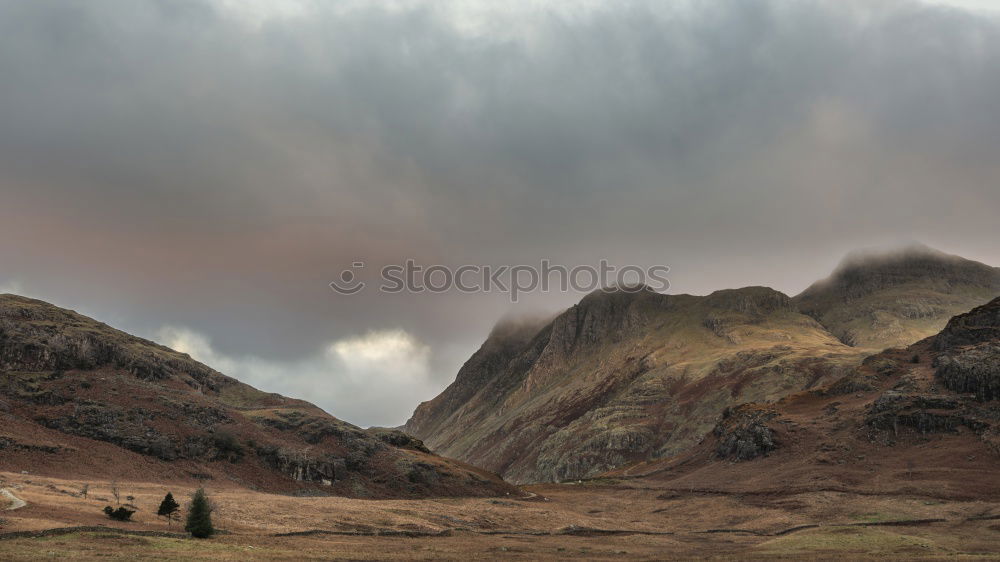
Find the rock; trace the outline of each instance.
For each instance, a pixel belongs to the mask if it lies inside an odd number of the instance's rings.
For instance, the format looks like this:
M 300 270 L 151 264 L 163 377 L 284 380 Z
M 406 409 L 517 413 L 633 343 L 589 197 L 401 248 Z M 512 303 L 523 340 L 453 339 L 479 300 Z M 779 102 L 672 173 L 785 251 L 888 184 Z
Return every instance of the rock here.
M 940 351 L 947 351 L 957 347 L 990 342 L 1000 341 L 1000 296 L 986 304 L 973 309 L 967 313 L 956 316 L 949 321 L 943 331 L 934 338 L 934 348 Z
M 717 457 L 734 461 L 747 461 L 766 455 L 777 448 L 775 433 L 768 423 L 777 417 L 777 412 L 755 405 L 744 405 L 734 408 L 727 408 L 713 431 L 718 441 L 715 452 Z
M 869 408 L 864 422 L 874 429 L 889 430 L 896 434 L 901 427 L 909 427 L 921 433 L 955 432 L 960 425 L 979 432 L 988 426 L 971 413 L 959 399 L 952 396 L 927 394 L 915 394 L 894 390 L 885 391 Z
M 979 401 L 988 401 L 1000 398 L 1000 343 L 989 342 L 962 349 L 956 352 L 939 355 L 935 360 L 936 376 L 946 388 L 956 392 L 974 394 Z M 982 335 L 984 331 L 980 330 L 976 335 Z

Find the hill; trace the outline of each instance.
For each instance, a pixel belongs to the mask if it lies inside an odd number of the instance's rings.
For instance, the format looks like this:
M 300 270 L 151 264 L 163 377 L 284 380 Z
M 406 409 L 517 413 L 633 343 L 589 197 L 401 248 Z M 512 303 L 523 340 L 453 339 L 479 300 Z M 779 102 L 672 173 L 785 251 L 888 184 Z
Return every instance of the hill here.
M 940 331 L 949 318 L 986 302 L 1000 293 L 1000 269 L 948 254 L 923 246 L 913 246 L 899 251 L 879 253 L 859 253 L 848 256 L 828 278 L 812 285 L 793 299 L 799 309 L 817 320 L 839 339 L 849 345 L 878 351 L 891 347 L 903 347 Z
M 120 331 L 82 315 L 38 300 L 7 294 L 0 299 L 0 470 L 56 475 L 60 477 L 113 476 L 136 479 L 196 480 L 220 479 L 263 490 L 303 493 L 321 493 L 368 497 L 404 497 L 502 494 L 513 490 L 494 475 L 430 453 L 422 443 L 396 430 L 366 431 L 338 419 L 307 402 L 257 390 L 173 350 Z
M 683 489 L 696 488 L 763 493 L 769 490 L 836 490 L 876 494 L 907 494 L 962 499 L 995 500 L 1000 498 L 1000 484 L 995 477 L 1000 458 L 1000 297 L 985 305 L 951 319 L 941 333 L 903 349 L 893 349 L 868 357 L 857 370 L 828 386 L 791 395 L 773 403 L 746 404 L 726 411 L 708 438 L 695 449 L 670 460 L 640 464 L 612 473 L 618 476 L 638 476 Z

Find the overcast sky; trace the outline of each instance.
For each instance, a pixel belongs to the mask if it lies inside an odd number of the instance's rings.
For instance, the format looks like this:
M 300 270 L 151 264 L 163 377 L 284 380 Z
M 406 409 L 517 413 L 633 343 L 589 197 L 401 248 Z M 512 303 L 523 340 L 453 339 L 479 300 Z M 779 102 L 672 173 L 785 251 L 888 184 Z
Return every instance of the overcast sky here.
M 1000 14 L 987 1 L 605 0 L 527 1 L 91 0 L 0 0 L 0 289 L 36 296 L 175 347 L 253 385 L 314 401 L 338 417 L 363 425 L 403 423 L 418 402 L 435 396 L 511 305 L 504 294 L 337 295 L 326 285 L 354 261 L 366 261 L 365 275 L 410 258 L 427 265 L 538 263 L 668 265 L 673 292 L 705 293 L 730 286 L 765 285 L 793 294 L 827 273 L 852 248 L 916 241 L 1000 266 L 997 219 L 1000 208 Z M 552 293 L 527 298 L 514 312 L 569 306 L 581 295 Z

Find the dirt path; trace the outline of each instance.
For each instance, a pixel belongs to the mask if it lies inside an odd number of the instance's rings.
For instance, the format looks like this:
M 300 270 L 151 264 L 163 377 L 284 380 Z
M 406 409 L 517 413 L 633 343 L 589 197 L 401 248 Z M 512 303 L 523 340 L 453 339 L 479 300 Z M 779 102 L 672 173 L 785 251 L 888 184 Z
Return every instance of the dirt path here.
M 1 495 L 9 499 L 11 503 L 6 509 L 8 511 L 15 510 L 26 506 L 27 504 L 25 501 L 15 496 L 9 489 L 4 488 L 0 490 L 0 495 Z

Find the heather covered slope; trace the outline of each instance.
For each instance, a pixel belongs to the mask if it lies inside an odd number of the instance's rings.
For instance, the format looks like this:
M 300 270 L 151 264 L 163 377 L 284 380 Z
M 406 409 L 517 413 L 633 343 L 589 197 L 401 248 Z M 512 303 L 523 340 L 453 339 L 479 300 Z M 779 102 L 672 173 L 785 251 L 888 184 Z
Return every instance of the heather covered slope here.
M 347 495 L 375 497 L 501 494 L 512 489 L 491 474 L 430 454 L 420 442 L 395 431 L 366 431 L 332 417 L 308 402 L 259 391 L 168 348 L 125 333 L 81 315 L 43 302 L 13 295 L 0 296 L 0 470 L 48 473 L 62 477 L 117 474 L 135 478 L 201 478 L 233 480 L 246 486 L 275 491 L 309 490 Z
M 671 460 L 639 464 L 613 474 L 639 476 L 671 487 L 762 492 L 779 489 L 784 491 L 839 490 L 878 494 L 903 494 L 985 500 L 1000 499 L 1000 404 L 1000 302 L 1000 298 L 952 319 L 941 333 L 904 349 L 891 349 L 867 358 L 856 371 L 824 388 L 798 393 L 772 403 L 745 404 L 726 412 L 708 438 L 696 448 Z
M 544 326 L 500 326 L 458 374 L 456 381 L 438 397 L 419 406 L 404 430 L 424 440 L 433 450 L 500 473 L 513 482 L 552 481 L 593 475 L 636 460 L 669 456 L 697 443 L 712 426 L 719 412 L 729 405 L 754 400 L 769 400 L 837 378 L 859 360 L 859 352 L 836 340 L 814 320 L 797 312 L 790 298 L 766 287 L 719 291 L 708 296 L 664 295 L 645 290 L 638 292 L 595 292 Z
M 815 283 L 794 299 L 800 310 L 816 319 L 838 338 L 849 345 L 878 351 L 890 347 L 902 347 L 939 332 L 950 317 L 985 303 L 1000 293 L 1000 269 L 948 254 L 923 246 L 914 246 L 897 252 L 877 254 L 855 254 L 845 259 L 829 278 Z

